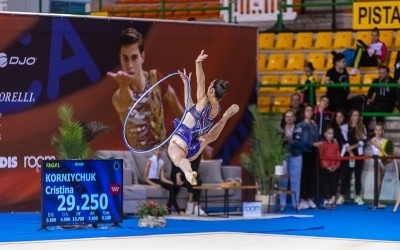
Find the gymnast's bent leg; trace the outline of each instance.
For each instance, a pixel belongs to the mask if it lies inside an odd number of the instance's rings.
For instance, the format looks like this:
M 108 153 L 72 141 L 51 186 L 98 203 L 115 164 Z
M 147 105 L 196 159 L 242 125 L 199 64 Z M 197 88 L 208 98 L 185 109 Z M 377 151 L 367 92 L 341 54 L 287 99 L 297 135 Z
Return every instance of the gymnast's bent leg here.
M 197 173 L 192 170 L 190 161 L 186 158 L 186 153 L 184 149 L 186 146 L 181 145 L 182 143 L 180 139 L 176 136 L 173 136 L 170 141 L 168 149 L 168 153 L 171 159 L 175 166 L 179 167 L 184 173 L 187 180 L 191 185 L 197 185 L 197 181 L 196 179 Z

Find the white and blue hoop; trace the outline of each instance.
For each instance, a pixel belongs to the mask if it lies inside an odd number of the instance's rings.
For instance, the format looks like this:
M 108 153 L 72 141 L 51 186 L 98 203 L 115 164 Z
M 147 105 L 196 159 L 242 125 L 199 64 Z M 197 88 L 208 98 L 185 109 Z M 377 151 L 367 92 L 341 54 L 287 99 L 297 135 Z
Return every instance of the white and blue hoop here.
M 181 119 L 178 125 L 172 133 L 163 141 L 159 144 L 150 149 L 142 150 L 136 149 L 131 146 L 128 141 L 126 137 L 126 127 L 129 117 L 135 108 L 145 96 L 149 94 L 152 90 L 160 84 L 166 79 L 172 76 L 181 74 L 178 72 L 174 72 L 164 77 L 158 81 L 152 86 L 144 93 L 143 93 L 133 105 L 128 112 L 125 118 L 123 126 L 123 130 L 122 132 L 125 145 L 127 146 L 130 151 L 137 153 L 147 153 L 152 151 L 161 147 L 167 142 L 168 142 L 180 127 L 189 109 L 190 100 L 191 98 L 191 93 L 190 80 L 185 74 L 187 85 L 187 90 L 188 94 L 185 105 L 184 111 Z M 203 128 L 193 131 L 193 133 L 198 132 L 200 132 L 209 129 L 212 125 L 213 124 L 209 124 L 209 125 Z

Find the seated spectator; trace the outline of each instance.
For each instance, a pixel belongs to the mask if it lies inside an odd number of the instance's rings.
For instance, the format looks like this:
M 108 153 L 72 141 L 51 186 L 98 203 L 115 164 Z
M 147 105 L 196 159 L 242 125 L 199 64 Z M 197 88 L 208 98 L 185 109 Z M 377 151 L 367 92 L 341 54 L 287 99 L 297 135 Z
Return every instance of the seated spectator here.
M 400 83 L 400 51 L 398 51 L 397 54 L 396 61 L 395 59 L 394 72 L 394 81 L 398 83 Z M 397 108 L 399 112 L 400 110 L 400 85 L 397 89 Z
M 308 62 L 304 69 L 304 73 L 306 77 L 306 81 L 304 82 L 304 86 L 300 86 L 296 88 L 296 92 L 300 95 L 301 99 L 301 104 L 306 104 L 315 105 L 316 92 L 314 86 L 312 93 L 313 97 L 313 101 L 311 103 L 310 96 L 310 87 L 306 84 L 315 84 L 318 82 L 317 81 L 314 77 L 314 67 L 312 63 Z
M 395 83 L 394 79 L 389 75 L 390 72 L 388 66 L 379 66 L 379 78 L 373 80 L 372 84 L 368 91 L 367 98 L 366 106 L 364 112 L 393 112 L 396 102 L 396 91 L 397 91 L 396 87 L 392 87 L 380 86 L 381 84 L 390 83 Z M 364 126 L 368 129 L 371 118 L 370 116 L 365 116 L 363 120 L 364 122 Z M 376 117 L 377 123 L 383 123 L 385 117 Z
M 386 62 L 387 54 L 387 47 L 383 42 L 379 40 L 379 31 L 376 27 L 372 31 L 372 40 L 370 45 L 366 45 L 364 41 L 358 40 L 356 44 L 357 46 L 356 53 L 354 61 L 354 68 L 349 72 L 351 76 L 352 75 L 359 74 L 358 68 L 361 66 L 380 66 Z
M 164 162 L 161 158 L 162 150 L 160 149 L 154 149 L 153 154 L 146 162 L 143 175 L 145 182 L 150 185 L 155 186 L 158 188 L 163 188 L 169 191 L 169 197 L 168 201 L 167 206 L 171 213 L 171 206 L 174 206 L 175 212 L 179 213 L 180 210 L 176 200 L 176 193 L 177 195 L 176 187 L 173 182 L 165 177 L 164 172 Z

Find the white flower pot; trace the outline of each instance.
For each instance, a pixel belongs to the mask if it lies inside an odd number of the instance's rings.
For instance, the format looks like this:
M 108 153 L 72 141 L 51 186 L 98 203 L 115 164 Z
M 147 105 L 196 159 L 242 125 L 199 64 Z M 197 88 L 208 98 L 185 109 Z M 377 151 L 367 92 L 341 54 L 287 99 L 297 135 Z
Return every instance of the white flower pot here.
M 143 217 L 145 218 L 140 218 L 138 222 L 138 226 L 140 227 L 144 227 L 157 228 L 165 227 L 166 223 L 166 221 L 165 217 L 161 217 L 147 216 Z

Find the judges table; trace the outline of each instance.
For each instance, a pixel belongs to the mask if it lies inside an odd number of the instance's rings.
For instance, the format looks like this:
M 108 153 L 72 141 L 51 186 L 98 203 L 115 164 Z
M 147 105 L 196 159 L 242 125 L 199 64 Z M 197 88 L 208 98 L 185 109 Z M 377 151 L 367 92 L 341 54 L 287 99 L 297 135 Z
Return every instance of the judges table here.
M 199 190 L 203 190 L 205 192 L 204 196 L 204 200 L 199 200 L 198 203 L 199 206 L 201 201 L 205 203 L 204 211 L 206 212 L 206 216 L 215 216 L 228 217 L 234 214 L 230 214 L 229 209 L 229 204 L 234 202 L 236 203 L 240 202 L 241 203 L 243 202 L 243 198 L 240 201 L 236 200 L 230 200 L 229 193 L 230 190 L 256 190 L 257 187 L 254 185 L 226 185 L 223 184 L 219 185 L 209 185 L 193 186 L 193 189 Z M 223 201 L 212 200 L 213 203 L 222 202 L 223 204 L 223 212 L 221 213 L 210 213 L 208 207 L 208 203 L 210 202 L 208 199 L 208 191 L 211 190 L 219 190 L 224 191 Z M 200 217 L 199 211 L 199 209 L 197 212 Z M 235 211 L 234 215 L 238 215 Z

